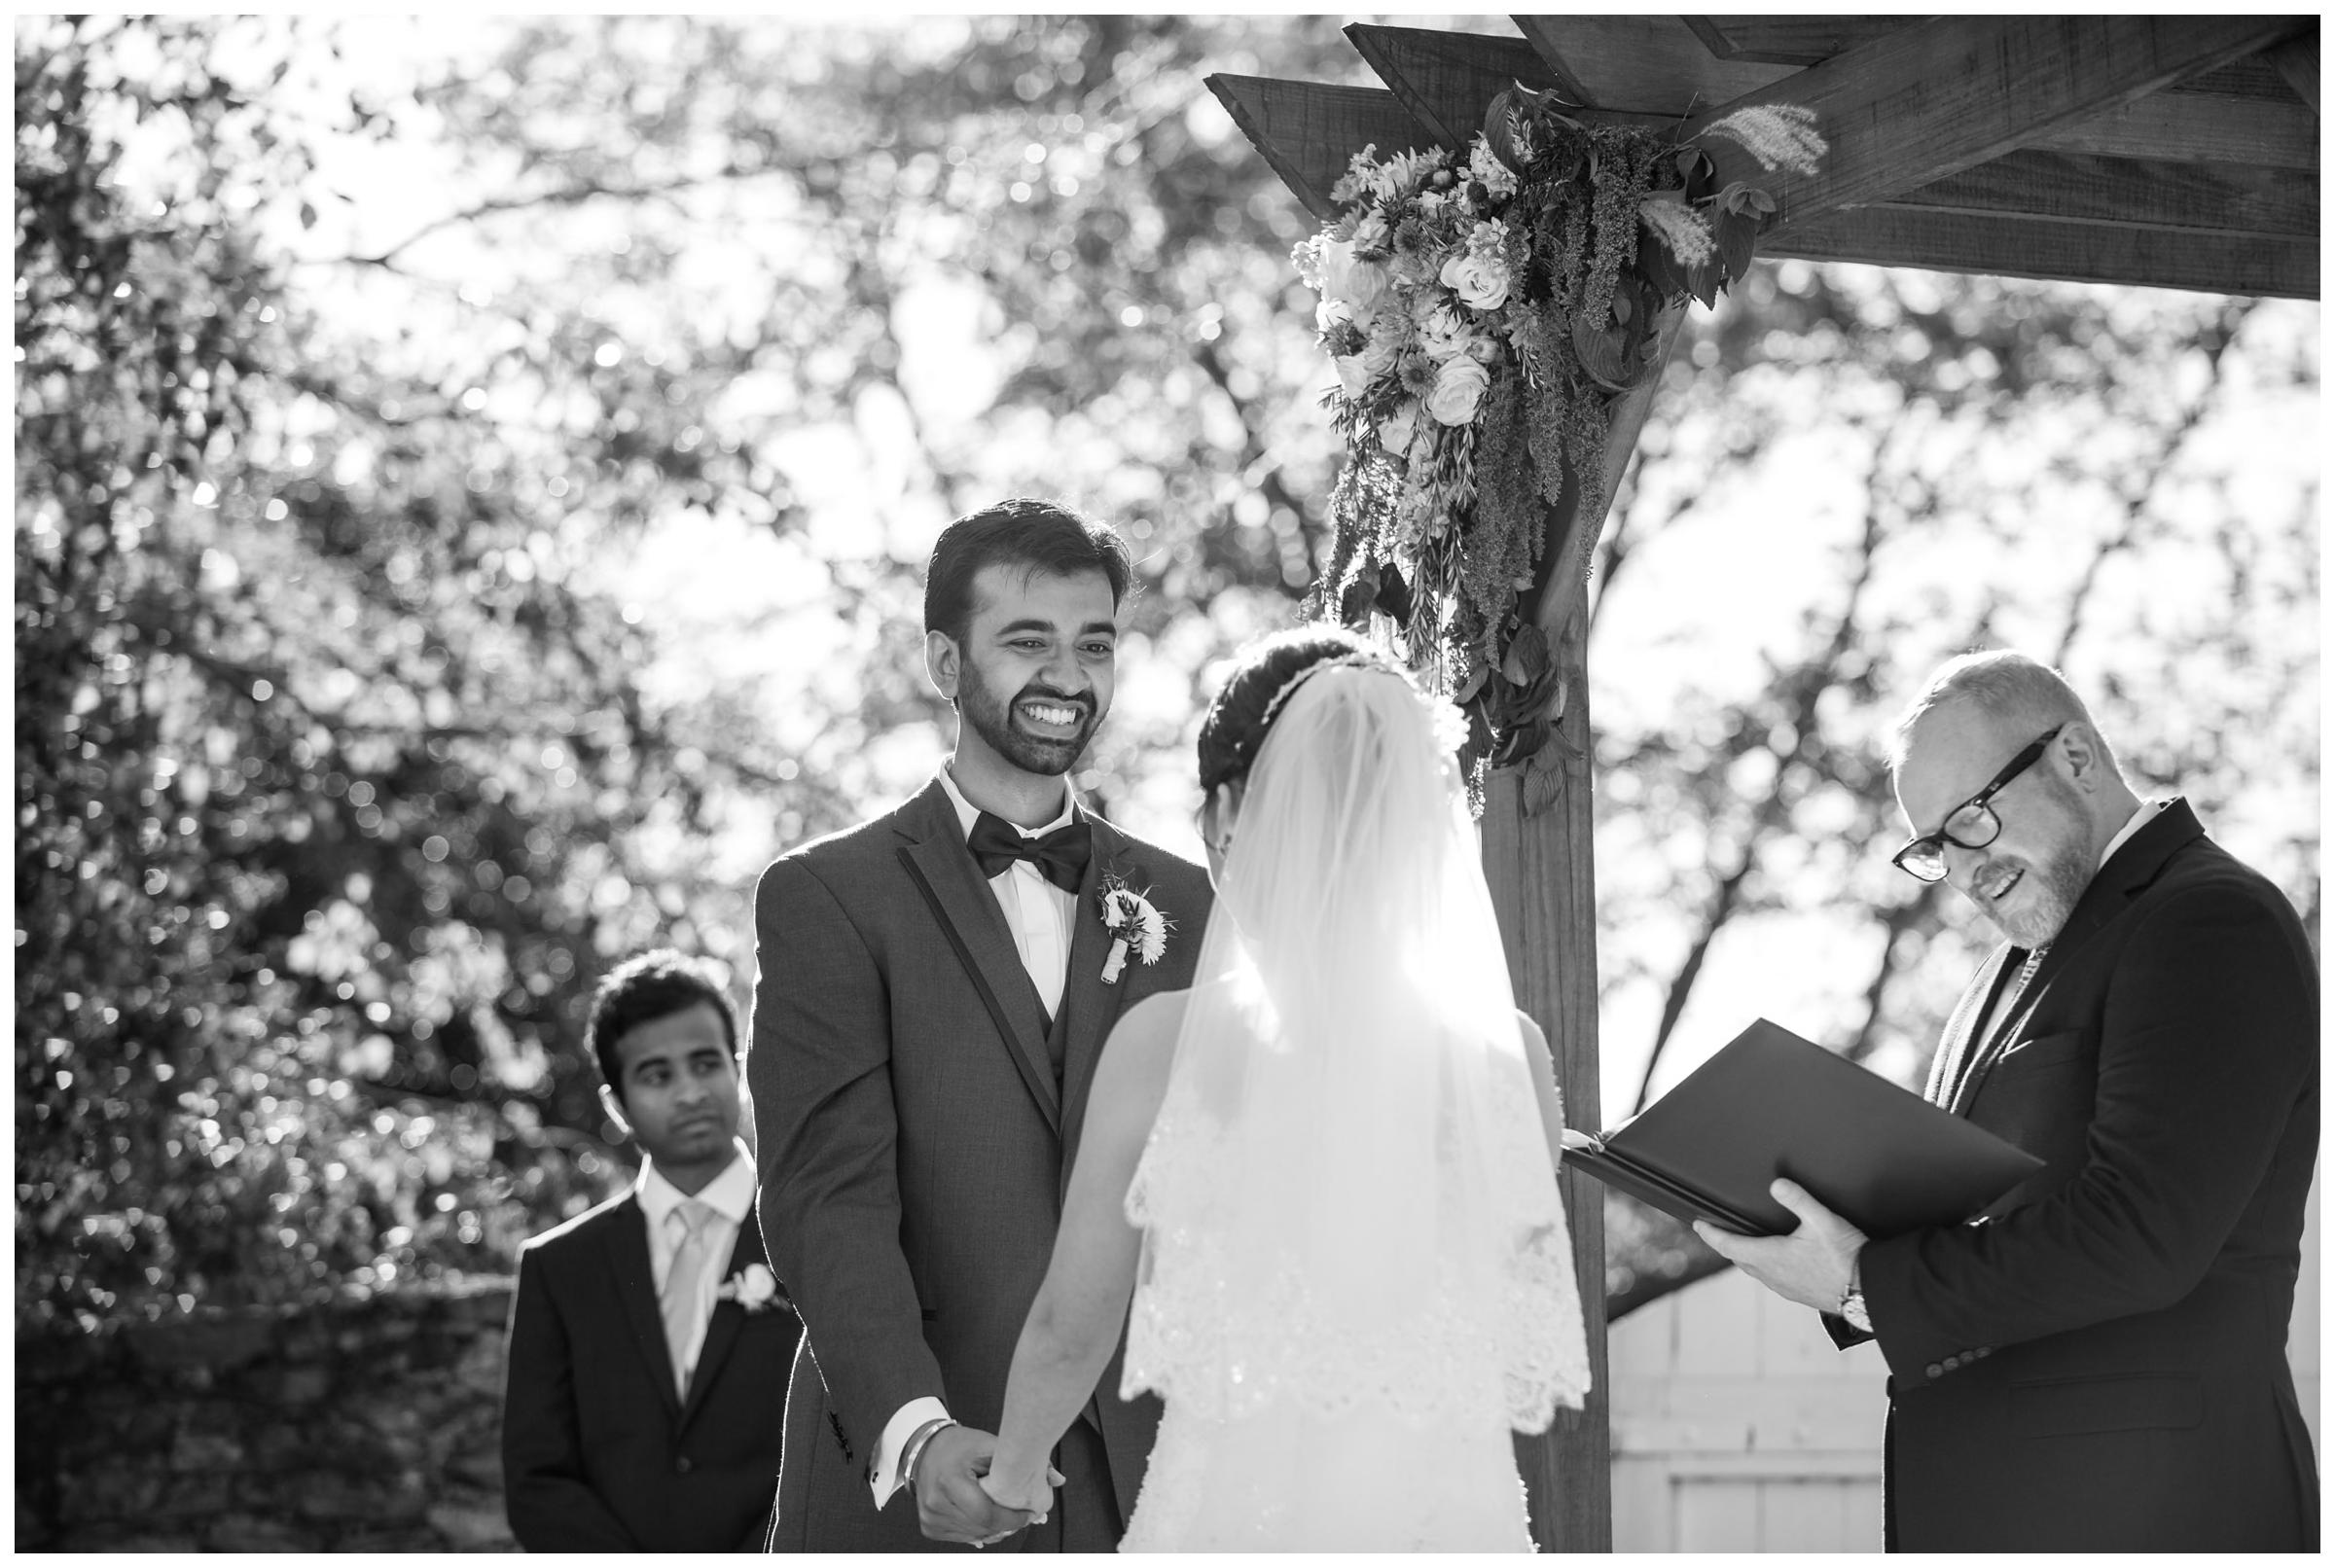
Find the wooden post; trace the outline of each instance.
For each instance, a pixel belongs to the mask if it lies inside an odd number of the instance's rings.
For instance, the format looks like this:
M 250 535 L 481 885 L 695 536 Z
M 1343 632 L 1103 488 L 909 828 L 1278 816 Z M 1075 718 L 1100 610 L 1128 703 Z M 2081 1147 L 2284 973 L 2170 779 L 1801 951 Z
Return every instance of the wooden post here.
M 1563 790 L 1549 809 L 1527 818 L 1524 810 L 1521 768 L 1496 769 L 1487 782 L 1482 829 L 1484 864 L 1501 929 L 1518 1004 L 1535 1018 L 1549 1038 L 1569 1124 L 1592 1128 L 1601 1125 L 1589 716 L 1578 617 L 1552 652 L 1569 694 L 1558 735 L 1563 748 Z M 1534 1536 L 1542 1551 L 1611 1551 L 1609 1397 L 1606 1372 L 1602 1186 L 1570 1169 L 1561 1172 L 1560 1186 L 1570 1228 L 1587 1336 L 1592 1384 L 1583 1410 L 1562 1410 L 1547 1435 L 1516 1438 L 1519 1468 L 1526 1480 Z
M 1553 750 L 1540 766 L 1558 767 L 1559 789 L 1545 810 L 1527 814 L 1523 766 L 1496 769 L 1487 781 L 1481 831 L 1485 872 L 1500 925 L 1517 1003 L 1534 1017 L 1549 1039 L 1569 1125 L 1591 1130 L 1603 1124 L 1599 1052 L 1592 741 L 1585 659 L 1585 583 L 1574 563 L 1585 559 L 1603 522 L 1604 508 L 1586 514 L 1577 485 L 1568 487 L 1544 535 L 1557 566 L 1537 612 L 1560 676 L 1561 710 Z M 1516 1439 L 1536 1541 L 1543 1551 L 1611 1551 L 1610 1430 L 1606 1347 L 1603 1186 L 1568 1168 L 1560 1174 L 1584 1314 L 1592 1387 L 1581 1411 L 1562 1411 L 1547 1435 Z M 1685 312 L 1674 306 L 1657 327 L 1660 347 L 1651 374 L 1611 410 L 1605 450 L 1604 496 L 1611 500 L 1650 408 Z

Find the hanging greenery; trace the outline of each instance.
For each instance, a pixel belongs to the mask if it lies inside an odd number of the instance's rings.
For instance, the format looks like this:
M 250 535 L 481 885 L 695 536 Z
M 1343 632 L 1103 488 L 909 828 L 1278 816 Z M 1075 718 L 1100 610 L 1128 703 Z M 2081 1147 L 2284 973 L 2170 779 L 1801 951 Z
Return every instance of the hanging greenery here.
M 1687 143 L 1642 129 L 1583 124 L 1556 94 L 1516 87 L 1498 95 L 1463 158 L 1441 148 L 1376 159 L 1368 146 L 1332 190 L 1342 215 L 1293 253 L 1302 277 L 1320 297 L 1315 322 L 1341 380 L 1324 398 L 1348 453 L 1331 501 L 1334 541 L 1313 612 L 1360 625 L 1376 612 L 1391 618 L 1413 662 L 1470 715 L 1466 766 L 1524 762 L 1544 743 L 1555 672 L 1534 617 L 1541 589 L 1560 570 L 1587 574 L 1590 528 L 1573 561 L 1545 560 L 1545 519 L 1571 484 L 1578 517 L 1599 517 L 1605 507 L 1603 455 L 1612 405 L 1658 371 L 1663 312 L 1692 297 L 1708 305 L 1748 267 L 1759 221 L 1776 208 L 1772 196 L 1739 180 L 1720 188 L 1706 143 L 1728 139 L 1749 150 L 1765 169 L 1813 174 L 1824 144 L 1807 108 L 1764 105 L 1726 116 Z

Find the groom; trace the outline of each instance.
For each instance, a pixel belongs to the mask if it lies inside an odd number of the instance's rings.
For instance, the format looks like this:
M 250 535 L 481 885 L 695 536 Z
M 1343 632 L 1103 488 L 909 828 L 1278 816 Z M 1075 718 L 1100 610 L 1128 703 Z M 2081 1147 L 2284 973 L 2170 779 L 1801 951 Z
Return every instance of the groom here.
M 928 568 L 925 608 L 927 672 L 959 716 L 955 750 L 941 774 L 901 808 L 785 855 L 764 873 L 755 903 L 759 966 L 747 1073 L 759 1135 L 762 1222 L 775 1267 L 807 1326 L 790 1385 L 772 1548 L 811 1551 L 924 1550 L 928 1541 L 988 1543 L 1021 1531 L 1030 1516 L 994 1507 L 981 1489 L 1016 1341 L 1047 1265 L 1097 1055 L 1117 1016 L 1148 993 L 1189 985 L 1211 895 L 1203 871 L 1115 829 L 1079 806 L 1065 779 L 1109 708 L 1130 555 L 1111 529 L 1050 502 L 1010 500 L 955 520 L 941 534 Z M 1112 1550 L 1132 1511 L 1160 1413 L 1156 1400 L 1118 1400 L 1118 1356 L 1053 1458 L 1065 1479 L 1051 1514 L 1019 1540 L 1038 1550 Z M 1101 894 L 1120 885 L 1144 895 L 1168 927 L 1165 952 L 1114 966 Z

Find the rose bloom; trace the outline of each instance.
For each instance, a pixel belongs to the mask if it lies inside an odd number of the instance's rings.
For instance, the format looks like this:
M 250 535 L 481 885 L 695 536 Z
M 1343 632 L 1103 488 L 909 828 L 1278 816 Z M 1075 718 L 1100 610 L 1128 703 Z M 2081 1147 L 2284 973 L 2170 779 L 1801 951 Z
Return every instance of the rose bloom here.
M 1374 379 L 1393 373 L 1399 358 L 1404 335 L 1402 319 L 1395 312 L 1383 312 L 1373 321 L 1368 341 L 1363 351 L 1363 362 L 1368 374 Z
M 1468 321 L 1455 309 L 1445 304 L 1436 304 L 1421 314 L 1417 322 L 1421 347 L 1433 358 L 1440 361 L 1464 355 L 1477 335 Z
M 1506 267 L 1495 257 L 1462 251 L 1454 254 L 1445 262 L 1439 274 L 1440 281 L 1455 292 L 1464 304 L 1479 310 L 1494 310 L 1506 302 L 1509 283 Z
M 1462 355 L 1446 361 L 1439 372 L 1426 403 L 1427 411 L 1440 423 L 1449 426 L 1466 425 L 1473 420 L 1489 384 L 1490 373 L 1472 357 Z
M 1363 356 L 1355 354 L 1335 357 L 1334 363 L 1339 373 L 1343 391 L 1349 400 L 1358 401 L 1364 396 L 1372 379 L 1364 364 Z
M 1350 263 L 1347 270 L 1347 285 L 1342 295 L 1351 305 L 1358 320 L 1374 314 L 1390 282 L 1390 270 L 1383 263 L 1356 261 Z

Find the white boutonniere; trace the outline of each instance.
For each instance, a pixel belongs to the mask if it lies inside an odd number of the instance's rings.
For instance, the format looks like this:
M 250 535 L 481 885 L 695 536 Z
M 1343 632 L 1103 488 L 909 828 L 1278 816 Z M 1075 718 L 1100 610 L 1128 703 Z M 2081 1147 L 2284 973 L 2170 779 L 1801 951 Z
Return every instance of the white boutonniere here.
M 1142 894 L 1135 891 L 1116 873 L 1105 873 L 1099 896 L 1103 927 L 1113 940 L 1101 976 L 1102 983 L 1115 984 L 1131 952 L 1142 965 L 1156 964 L 1165 953 L 1169 923 Z
M 735 1301 L 750 1315 L 779 1305 L 780 1294 L 774 1275 L 765 1264 L 755 1263 L 747 1265 L 720 1286 L 717 1292 L 717 1301 Z

